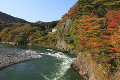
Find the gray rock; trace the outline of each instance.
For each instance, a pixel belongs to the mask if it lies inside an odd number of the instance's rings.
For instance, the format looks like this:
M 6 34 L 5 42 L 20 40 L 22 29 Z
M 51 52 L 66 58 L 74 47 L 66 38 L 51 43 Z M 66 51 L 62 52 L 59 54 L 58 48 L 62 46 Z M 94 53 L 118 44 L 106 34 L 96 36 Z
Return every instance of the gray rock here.
M 61 40 L 58 40 L 56 46 L 57 48 L 62 49 L 68 51 L 68 45 L 65 41 Z
M 32 58 L 20 56 L 15 56 L 12 54 L 13 55 L 9 54 L 0 54 L 0 70 L 12 65 L 25 61 L 30 59 Z
M 65 27 L 66 31 L 69 26 L 72 20 L 72 18 L 68 18 L 65 22 Z

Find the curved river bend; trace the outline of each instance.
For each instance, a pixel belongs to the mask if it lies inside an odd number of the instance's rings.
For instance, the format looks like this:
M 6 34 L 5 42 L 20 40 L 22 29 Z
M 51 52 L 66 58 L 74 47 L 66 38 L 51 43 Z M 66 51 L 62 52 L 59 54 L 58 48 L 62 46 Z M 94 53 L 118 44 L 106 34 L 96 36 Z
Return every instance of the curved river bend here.
M 0 44 L 0 53 L 4 53 L 6 54 L 13 53 L 25 56 L 29 56 L 33 58 L 35 59 L 33 59 L 28 61 L 13 65 L 0 71 L 0 80 L 83 80 L 83 78 L 81 77 L 76 73 L 72 70 L 70 66 L 72 62 L 74 59 L 74 57 L 69 54 L 64 54 L 61 52 L 55 51 L 51 49 L 40 48 L 36 47 L 22 46 L 15 46 L 7 44 Z

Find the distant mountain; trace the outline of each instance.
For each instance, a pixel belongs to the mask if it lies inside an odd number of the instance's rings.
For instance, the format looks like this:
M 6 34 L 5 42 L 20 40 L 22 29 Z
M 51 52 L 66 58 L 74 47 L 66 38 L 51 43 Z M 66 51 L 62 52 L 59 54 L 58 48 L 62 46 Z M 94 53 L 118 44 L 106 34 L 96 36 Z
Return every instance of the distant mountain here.
M 41 21 L 36 21 L 38 22 L 34 22 L 37 23 L 44 23 Z
M 22 19 L 15 17 L 12 16 L 7 14 L 0 11 L 0 21 L 3 21 L 9 23 L 29 23 L 23 19 Z
M 38 22 L 34 22 L 39 24 L 44 23 L 51 23 L 49 22 L 37 21 Z M 57 21 L 50 21 L 53 22 L 59 22 L 59 20 L 55 20 Z

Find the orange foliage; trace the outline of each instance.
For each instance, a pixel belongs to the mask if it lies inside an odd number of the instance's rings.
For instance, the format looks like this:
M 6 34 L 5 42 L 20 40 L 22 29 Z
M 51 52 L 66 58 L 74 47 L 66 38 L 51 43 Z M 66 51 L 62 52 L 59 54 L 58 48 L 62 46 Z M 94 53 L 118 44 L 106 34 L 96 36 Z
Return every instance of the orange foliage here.
M 77 3 L 73 5 L 73 8 L 72 6 L 68 12 L 68 16 L 69 16 L 73 17 L 74 15 L 72 14 L 76 13 L 76 10 L 74 10 L 78 7 L 78 3 Z
M 78 36 L 74 35 L 74 40 L 77 36 L 80 40 L 80 42 L 85 49 L 90 51 L 91 53 L 95 53 L 104 52 L 102 53 L 106 52 L 104 53 L 108 52 L 106 53 L 112 58 L 120 58 L 120 11 L 117 11 L 116 13 L 112 11 L 110 11 L 109 10 L 108 15 L 107 17 L 109 21 L 107 22 L 109 22 L 107 27 L 102 29 L 100 28 L 101 26 L 100 22 L 102 22 L 106 19 L 104 18 L 99 18 L 95 16 L 83 15 L 81 20 L 76 20 L 79 22 L 77 26 L 78 28 L 79 35 Z M 111 47 L 108 45 L 112 45 Z
M 99 36 L 97 36 L 98 32 L 101 32 L 97 29 L 101 27 L 100 26 L 99 22 L 105 19 L 103 18 L 98 18 L 95 16 L 92 17 L 88 15 L 83 15 L 81 20 L 78 20 L 79 24 L 78 22 L 79 26 L 78 24 L 78 32 L 81 34 L 78 36 L 74 35 L 75 38 L 75 36 L 80 38 L 80 42 L 85 44 L 82 45 L 88 50 L 88 48 L 91 53 L 100 52 L 100 49 L 95 48 L 99 46 L 100 46 L 100 41 L 103 41 L 99 39 Z
M 118 12 L 116 13 L 112 11 L 109 11 L 108 16 L 109 23 L 106 30 L 105 28 L 104 30 L 104 34 L 103 32 L 102 37 L 105 39 L 106 43 L 110 42 L 110 44 L 114 47 L 109 48 L 109 49 L 114 51 L 114 53 L 110 53 L 109 56 L 112 58 L 120 58 L 120 35 L 119 37 L 120 33 L 120 11 L 116 11 Z

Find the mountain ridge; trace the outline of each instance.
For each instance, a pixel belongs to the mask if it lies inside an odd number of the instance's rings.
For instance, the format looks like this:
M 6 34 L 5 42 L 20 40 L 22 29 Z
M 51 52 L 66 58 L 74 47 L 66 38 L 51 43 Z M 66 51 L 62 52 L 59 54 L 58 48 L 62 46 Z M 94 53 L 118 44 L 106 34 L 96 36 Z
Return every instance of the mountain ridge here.
M 25 20 L 20 18 L 15 17 L 1 11 L 0 12 L 0 21 L 6 22 L 9 23 L 27 23 L 29 22 Z

